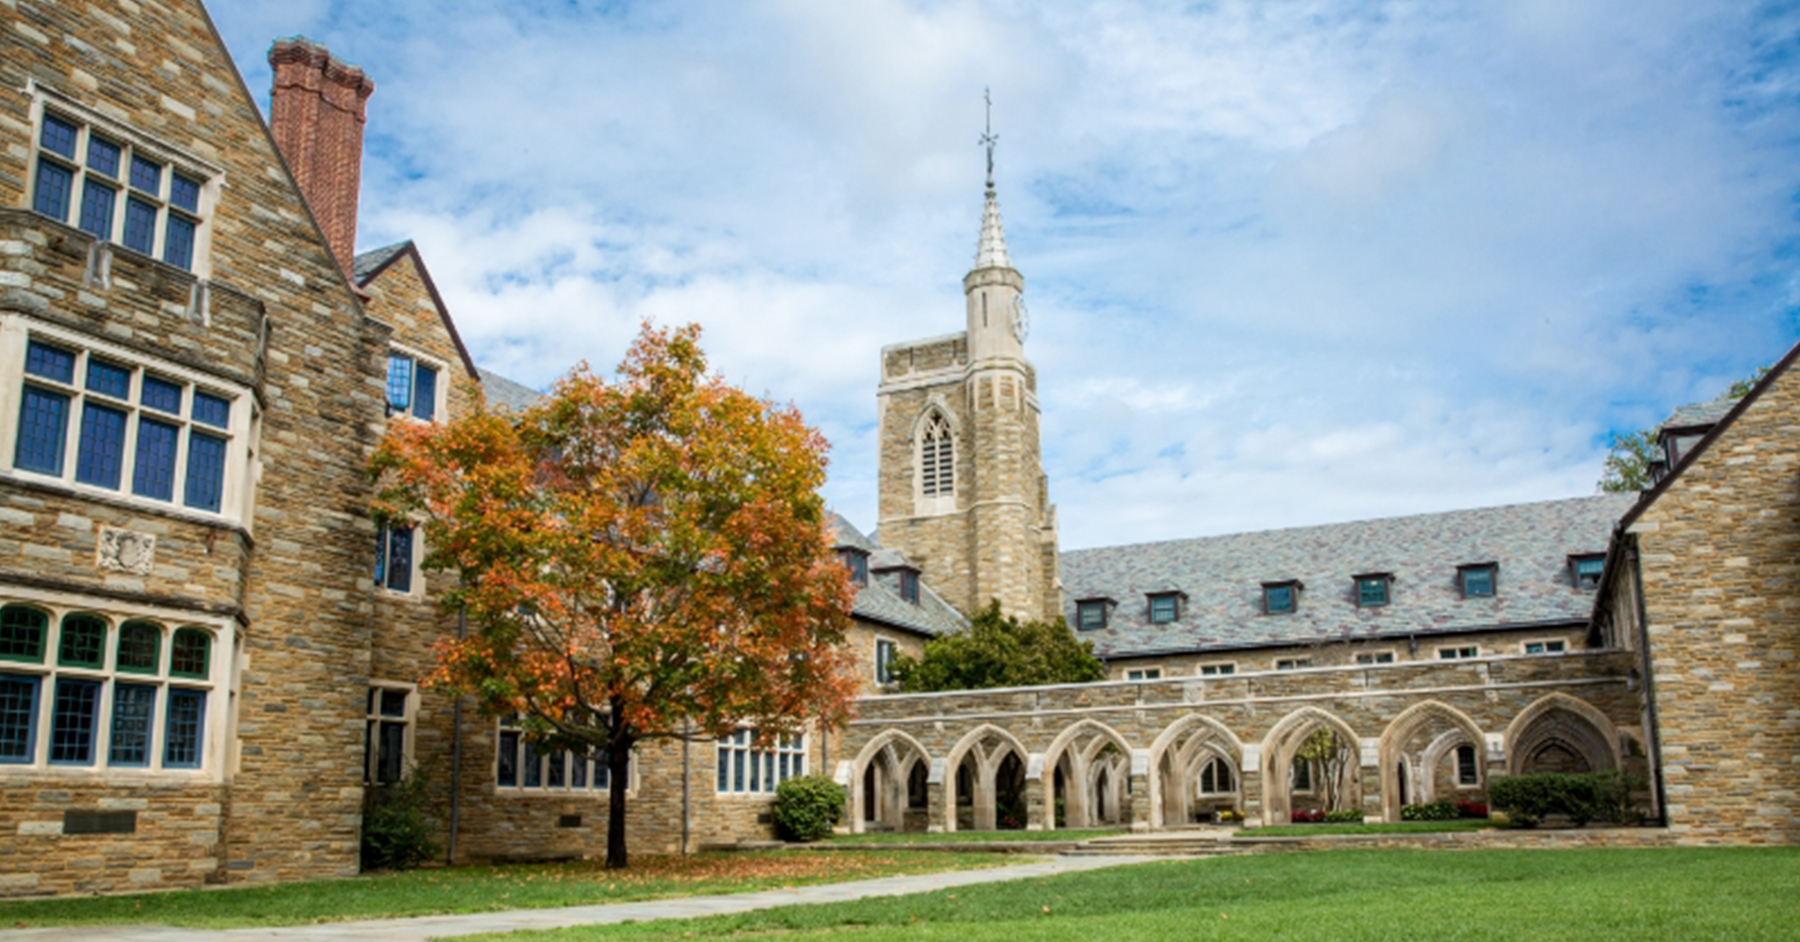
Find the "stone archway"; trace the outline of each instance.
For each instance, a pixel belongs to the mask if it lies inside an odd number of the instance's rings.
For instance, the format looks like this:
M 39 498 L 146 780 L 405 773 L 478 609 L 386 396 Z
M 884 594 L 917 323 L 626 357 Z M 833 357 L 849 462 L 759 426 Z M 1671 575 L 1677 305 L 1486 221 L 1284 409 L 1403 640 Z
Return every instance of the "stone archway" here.
M 1020 795 L 1024 794 L 1024 775 L 1030 756 L 1018 739 L 1005 730 L 991 724 L 984 724 L 967 733 L 947 754 L 943 827 L 946 831 L 965 830 L 995 830 L 999 822 L 999 776 L 1009 757 L 1017 762 L 1017 785 Z M 1004 784 L 1011 789 L 1014 780 L 1010 779 Z M 1007 764 L 1006 772 L 1011 775 L 1013 767 Z
M 1044 805 L 1042 826 L 1046 829 L 1089 827 L 1104 820 L 1096 791 L 1093 763 L 1096 758 L 1130 755 L 1130 747 L 1116 731 L 1097 720 L 1085 719 L 1070 726 L 1057 736 L 1043 754 Z M 1118 780 L 1115 774 L 1108 782 Z
M 1437 766 L 1449 751 L 1465 746 L 1475 750 L 1477 787 L 1485 788 L 1486 779 L 1482 731 L 1466 713 L 1438 701 L 1428 700 L 1410 706 L 1387 725 L 1379 740 L 1378 761 L 1382 777 L 1382 815 L 1386 821 L 1401 821 L 1403 804 L 1436 801 Z
M 849 791 L 850 803 L 848 818 L 852 832 L 859 833 L 871 830 L 907 830 L 908 811 L 912 804 L 909 786 L 918 769 L 929 769 L 930 759 L 922 744 L 906 733 L 890 729 L 869 742 L 860 752 L 853 765 Z M 913 814 L 914 821 L 923 824 L 923 815 Z
M 1588 703 L 1560 693 L 1546 695 L 1522 711 L 1509 726 L 1505 736 L 1509 774 L 1519 775 L 1537 772 L 1581 772 L 1620 769 L 1617 731 L 1608 718 Z
M 1189 714 L 1174 721 L 1159 734 L 1149 750 L 1149 827 L 1160 828 L 1187 825 L 1224 807 L 1238 812 L 1244 808 L 1243 746 L 1236 736 L 1219 719 L 1199 714 Z M 1203 790 L 1210 770 L 1212 791 Z M 1229 788 L 1220 789 L 1221 779 L 1229 776 Z
M 1262 745 L 1263 818 L 1266 824 L 1288 824 L 1295 808 L 1331 810 L 1324 805 L 1335 804 L 1338 809 L 1364 811 L 1360 738 L 1352 728 L 1340 718 L 1316 707 L 1304 707 L 1287 715 L 1270 730 Z M 1339 748 L 1335 760 L 1323 763 L 1306 761 L 1303 768 L 1296 760 L 1303 744 L 1316 732 L 1321 731 L 1336 737 Z

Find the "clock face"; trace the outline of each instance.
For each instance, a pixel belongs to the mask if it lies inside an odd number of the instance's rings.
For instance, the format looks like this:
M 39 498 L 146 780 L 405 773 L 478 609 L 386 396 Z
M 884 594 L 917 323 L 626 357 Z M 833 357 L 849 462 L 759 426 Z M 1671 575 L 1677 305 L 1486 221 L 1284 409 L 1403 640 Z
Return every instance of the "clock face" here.
M 1012 306 L 1013 308 L 1011 322 L 1012 331 L 1019 342 L 1023 343 L 1029 332 L 1029 318 L 1025 302 L 1022 296 L 1015 296 Z

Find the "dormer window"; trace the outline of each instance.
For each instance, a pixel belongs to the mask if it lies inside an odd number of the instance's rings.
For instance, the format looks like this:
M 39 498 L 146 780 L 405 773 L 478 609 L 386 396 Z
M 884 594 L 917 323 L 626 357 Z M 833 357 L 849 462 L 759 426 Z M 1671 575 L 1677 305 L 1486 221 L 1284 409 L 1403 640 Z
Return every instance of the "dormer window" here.
M 1497 565 L 1493 563 L 1485 563 L 1458 566 L 1458 578 L 1463 598 L 1488 598 L 1496 595 L 1497 583 Z
M 1108 617 L 1108 599 L 1088 599 L 1077 601 L 1077 629 L 1083 631 L 1103 629 L 1107 627 Z
M 1369 608 L 1385 606 L 1391 601 L 1391 584 L 1394 577 L 1389 573 L 1372 573 L 1355 576 L 1356 601 L 1359 608 Z
M 866 553 L 854 548 L 839 549 L 839 555 L 850 575 L 852 582 L 859 586 L 867 586 L 869 577 L 868 568 L 868 558 Z
M 1262 590 L 1263 612 L 1269 615 L 1290 614 L 1296 611 L 1298 594 L 1303 587 L 1297 580 L 1263 584 Z
M 1152 624 L 1169 624 L 1179 620 L 1182 594 L 1177 592 L 1154 593 L 1148 596 L 1148 621 Z
M 899 574 L 899 592 L 902 599 L 914 605 L 919 604 L 920 593 L 919 586 L 919 573 L 909 569 L 902 569 Z
M 1580 554 L 1570 556 L 1569 561 L 1572 583 L 1578 589 L 1590 590 L 1599 588 L 1604 569 L 1605 554 Z

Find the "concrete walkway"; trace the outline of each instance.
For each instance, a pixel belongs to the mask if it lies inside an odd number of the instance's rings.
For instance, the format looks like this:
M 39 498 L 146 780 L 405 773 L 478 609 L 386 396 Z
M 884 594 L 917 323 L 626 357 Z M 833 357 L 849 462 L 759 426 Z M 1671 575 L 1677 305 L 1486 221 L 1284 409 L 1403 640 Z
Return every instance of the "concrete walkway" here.
M 893 877 L 747 893 L 533 910 L 333 923 L 293 927 L 217 930 L 140 926 L 58 927 L 0 930 L 0 942 L 245 942 L 414 942 L 482 932 L 560 928 L 572 926 L 739 913 L 793 904 L 834 902 L 932 891 L 961 886 L 1083 871 L 1159 859 L 1150 857 L 1113 856 L 1109 857 L 1059 857 L 1001 867 Z

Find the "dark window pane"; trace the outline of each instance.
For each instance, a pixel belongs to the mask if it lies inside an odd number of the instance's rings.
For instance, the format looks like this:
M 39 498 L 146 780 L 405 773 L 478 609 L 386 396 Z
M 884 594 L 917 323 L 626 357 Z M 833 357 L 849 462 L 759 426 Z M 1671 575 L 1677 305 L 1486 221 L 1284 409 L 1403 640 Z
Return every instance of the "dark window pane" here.
M 0 674 L 0 763 L 27 763 L 33 760 L 36 723 L 36 711 L 39 682 L 38 678 L 16 675 Z
M 377 783 L 390 783 L 399 781 L 403 774 L 405 723 L 384 722 L 380 724 L 379 757 L 377 768 Z
M 519 741 L 519 732 L 500 732 L 497 759 L 497 784 L 503 786 L 516 786 L 518 781 L 517 768 Z
M 106 626 L 104 621 L 91 615 L 70 615 L 63 618 L 57 661 L 59 665 L 99 669 L 103 663 Z
M 200 189 L 200 182 L 175 172 L 172 176 L 170 198 L 171 203 L 175 206 L 190 212 L 197 212 Z
M 395 411 L 405 411 L 410 407 L 413 384 L 412 379 L 413 360 L 408 357 L 390 354 L 388 367 L 387 390 L 388 405 Z
M 542 787 L 542 765 L 541 758 L 533 744 L 527 741 L 523 745 L 523 787 Z
M 141 396 L 142 405 L 148 408 L 175 415 L 181 415 L 182 388 L 179 384 L 151 376 L 146 376 L 143 382 Z
M 187 506 L 212 511 L 220 510 L 224 476 L 226 439 L 192 431 L 189 441 L 185 502 Z
M 77 227 L 103 240 L 111 238 L 114 206 L 116 202 L 116 192 L 112 187 L 90 180 L 84 184 L 80 216 Z
M 1156 624 L 1171 623 L 1176 620 L 1176 597 L 1167 595 L 1151 596 L 1149 614 L 1151 623 Z
M 126 421 L 126 412 L 88 402 L 83 410 L 76 476 L 78 482 L 117 490 L 120 483 Z
M 130 180 L 132 187 L 153 195 L 160 195 L 160 189 L 162 169 L 161 165 L 143 158 L 134 156 L 131 163 Z
M 134 465 L 133 493 L 161 500 L 173 500 L 176 460 L 176 449 L 179 431 L 178 426 L 140 417 Z
M 61 222 L 67 222 L 71 201 L 73 182 L 73 174 L 69 169 L 48 160 L 39 160 L 33 204 L 33 210 Z
M 1265 588 L 1265 602 L 1267 611 L 1271 613 L 1286 613 L 1294 610 L 1294 592 L 1292 586 L 1274 586 Z
M 565 766 L 567 754 L 561 751 L 550 754 L 547 758 L 547 777 L 546 786 L 551 787 L 565 787 Z
M 75 156 L 76 125 L 53 116 L 45 115 L 39 144 L 44 148 L 72 160 Z
M 437 375 L 437 370 L 419 363 L 416 368 L 415 392 L 412 407 L 413 416 L 422 420 L 430 421 L 434 419 Z
M 201 766 L 203 722 L 206 693 L 201 691 L 175 689 L 170 691 L 165 746 L 164 766 L 172 768 L 197 768 Z
M 157 207 L 134 198 L 127 200 L 123 238 L 123 244 L 134 251 L 147 255 L 152 254 L 153 248 Z
M 86 380 L 86 390 L 124 401 L 129 398 L 130 374 L 129 369 L 94 358 L 89 359 Z
M 87 166 L 90 172 L 97 172 L 111 178 L 117 178 L 119 170 L 121 152 L 119 146 L 111 143 L 97 136 L 90 136 L 87 158 Z
M 41 663 L 43 659 L 45 638 L 47 634 L 48 618 L 44 613 L 37 610 L 20 606 L 11 606 L 0 610 L 0 659 Z
M 210 637 L 204 632 L 197 629 L 185 628 L 175 632 L 172 646 L 171 675 L 205 679 L 208 675 Z
M 159 654 L 161 631 L 156 624 L 144 622 L 127 622 L 120 629 L 116 655 L 116 669 L 122 672 L 143 673 L 155 673 L 159 668 Z
M 387 689 L 381 689 L 380 693 L 379 710 L 382 716 L 404 717 L 406 712 L 407 692 L 403 690 Z
M 193 221 L 171 213 L 166 221 L 163 261 L 184 270 L 191 270 L 196 228 Z
M 385 585 L 391 590 L 401 592 L 410 592 L 412 584 L 413 530 L 409 527 L 389 529 L 388 549 L 386 560 L 387 571 Z
M 1380 578 L 1367 578 L 1358 580 L 1358 605 L 1365 607 L 1386 605 L 1388 601 L 1388 589 L 1387 580 Z
M 148 764 L 156 688 L 148 685 L 120 684 L 114 687 L 113 713 L 108 764 L 130 766 L 143 766 Z
M 603 751 L 596 755 L 594 762 L 594 777 L 593 788 L 601 790 L 610 789 L 610 781 L 609 752 Z M 720 787 L 722 791 L 724 787 L 724 775 L 720 774 Z M 720 769 L 724 768 L 725 764 L 721 762 Z
M 193 418 L 196 422 L 222 429 L 229 428 L 230 401 L 218 396 L 196 391 L 193 404 Z
M 587 787 L 587 778 L 588 760 L 581 756 L 571 756 L 570 775 L 570 787 L 579 789 Z
M 59 476 L 63 469 L 63 456 L 69 406 L 69 396 L 28 385 L 24 387 L 15 456 L 15 468 Z
M 722 792 L 727 791 L 729 786 L 732 749 L 722 746 L 718 749 L 716 772 L 716 790 Z
M 1474 597 L 1484 597 L 1493 595 L 1493 570 L 1488 568 L 1473 568 L 1463 570 L 1463 588 L 1465 596 Z
M 745 791 L 745 768 L 746 752 L 742 749 L 733 749 L 733 766 L 734 770 L 733 783 L 733 790 L 740 792 Z
M 49 758 L 52 763 L 89 764 L 93 762 L 100 684 L 96 682 L 63 678 L 56 681 Z
M 76 353 L 40 342 L 34 341 L 27 346 L 26 370 L 28 374 L 66 384 L 73 384 Z

